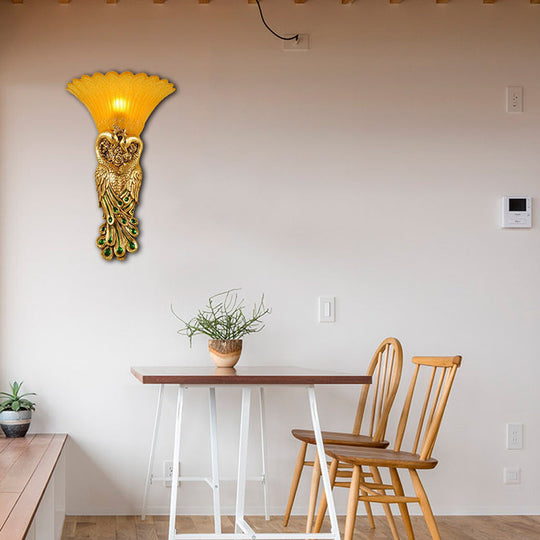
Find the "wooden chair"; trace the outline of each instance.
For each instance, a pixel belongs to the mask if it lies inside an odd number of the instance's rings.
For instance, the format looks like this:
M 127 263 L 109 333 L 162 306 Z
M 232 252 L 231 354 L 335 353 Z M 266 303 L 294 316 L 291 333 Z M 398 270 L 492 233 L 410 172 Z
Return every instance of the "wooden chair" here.
M 348 433 L 336 432 L 322 432 L 324 444 L 343 445 L 350 445 L 364 447 L 386 448 L 390 443 L 384 439 L 391 408 L 397 392 L 401 376 L 403 356 L 402 347 L 399 341 L 394 338 L 387 338 L 378 347 L 368 368 L 367 374 L 372 376 L 373 381 L 372 385 L 364 385 L 361 392 L 352 432 Z M 313 466 L 308 516 L 306 527 L 306 533 L 311 532 L 315 511 L 320 479 L 320 464 L 316 454 L 314 461 L 305 461 L 308 445 L 316 445 L 314 432 L 310 430 L 295 429 L 291 431 L 293 436 L 301 441 L 301 445 L 295 468 L 283 525 L 287 526 L 289 521 L 298 486 L 304 467 Z M 334 473 L 339 476 L 350 479 L 352 471 L 349 465 Z M 365 503 L 372 528 L 374 523 L 369 503 Z M 365 434 L 360 434 L 363 422 L 367 424 Z M 347 488 L 350 482 L 342 482 L 337 484 Z M 368 403 L 370 391 L 372 395 Z
M 384 508 L 395 540 L 399 540 L 399 536 L 389 509 L 389 504 L 394 503 L 398 504 L 409 540 L 415 539 L 407 506 L 411 503 L 419 503 L 432 538 L 436 540 L 441 539 L 431 508 L 429 501 L 418 474 L 418 470 L 432 469 L 438 464 L 437 460 L 431 457 L 444 412 L 457 370 L 461 363 L 461 355 L 452 357 L 416 357 L 411 360 L 416 365 L 399 423 L 394 450 L 332 445 L 325 447 L 327 453 L 333 460 L 330 469 L 331 483 L 335 482 L 337 468 L 339 463 L 346 463 L 353 467 L 349 493 L 344 540 L 352 540 L 357 511 L 358 501 L 383 503 Z M 429 372 L 426 394 L 420 410 L 420 416 L 412 447 L 412 452 L 402 452 L 401 448 L 421 366 Z M 406 496 L 397 469 L 406 469 L 410 473 L 416 496 Z M 313 532 L 320 531 L 326 509 L 326 500 L 324 492 Z M 384 483 L 379 472 L 380 468 L 389 469 L 391 484 Z M 368 467 L 372 474 L 371 481 L 363 474 L 362 467 Z

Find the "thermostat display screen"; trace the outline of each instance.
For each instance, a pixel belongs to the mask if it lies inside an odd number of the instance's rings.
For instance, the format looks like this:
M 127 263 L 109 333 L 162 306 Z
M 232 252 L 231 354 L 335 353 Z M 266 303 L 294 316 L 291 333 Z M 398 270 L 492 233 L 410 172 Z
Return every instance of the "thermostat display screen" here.
M 514 212 L 524 212 L 528 209 L 526 204 L 527 202 L 526 198 L 509 198 L 509 211 Z
M 532 228 L 532 201 L 531 197 L 521 196 L 517 196 L 502 197 L 502 228 Z

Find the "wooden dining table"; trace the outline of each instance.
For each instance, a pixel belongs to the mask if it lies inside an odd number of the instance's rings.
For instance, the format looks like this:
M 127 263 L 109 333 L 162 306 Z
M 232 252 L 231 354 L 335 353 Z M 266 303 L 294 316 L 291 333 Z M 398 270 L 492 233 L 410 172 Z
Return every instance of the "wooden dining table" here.
M 362 385 L 371 383 L 370 376 L 285 366 L 241 366 L 235 369 L 229 368 L 165 366 L 131 367 L 131 372 L 142 384 L 159 385 L 158 398 L 143 503 L 143 516 L 149 486 L 151 482 L 154 454 L 162 405 L 163 389 L 165 385 L 177 386 L 177 395 L 174 438 L 173 465 L 168 540 L 306 540 L 330 539 L 340 540 L 340 536 L 322 437 L 315 390 L 315 386 L 346 385 Z M 247 476 L 247 457 L 252 390 L 259 390 L 261 399 L 261 419 L 264 406 L 262 389 L 272 387 L 297 387 L 306 389 L 321 470 L 323 485 L 326 495 L 331 526 L 331 533 L 256 533 L 245 520 L 245 500 Z M 183 410 L 185 391 L 192 387 L 208 388 L 210 403 L 210 439 L 212 467 L 212 474 L 208 483 L 212 488 L 214 496 L 214 533 L 183 534 L 176 530 L 176 520 L 178 497 L 179 465 Z M 242 395 L 240 414 L 240 434 L 237 476 L 235 518 L 235 533 L 222 533 L 219 497 L 220 482 L 218 464 L 216 389 L 224 387 L 242 388 Z

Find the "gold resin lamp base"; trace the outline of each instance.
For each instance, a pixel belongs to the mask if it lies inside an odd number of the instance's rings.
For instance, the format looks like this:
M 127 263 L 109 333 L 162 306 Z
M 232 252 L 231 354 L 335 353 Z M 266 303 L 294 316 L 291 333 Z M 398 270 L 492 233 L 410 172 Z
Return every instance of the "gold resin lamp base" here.
M 141 139 L 135 136 L 127 136 L 126 131 L 116 127 L 112 132 L 105 131 L 98 135 L 95 147 L 98 164 L 95 174 L 96 185 L 99 204 L 103 212 L 104 221 L 100 228 L 96 244 L 101 251 L 102 257 L 107 260 L 117 259 L 124 260 L 127 254 L 137 251 L 138 247 L 137 238 L 139 234 L 139 223 L 134 214 L 142 181 L 142 171 L 139 162 L 143 147 Z

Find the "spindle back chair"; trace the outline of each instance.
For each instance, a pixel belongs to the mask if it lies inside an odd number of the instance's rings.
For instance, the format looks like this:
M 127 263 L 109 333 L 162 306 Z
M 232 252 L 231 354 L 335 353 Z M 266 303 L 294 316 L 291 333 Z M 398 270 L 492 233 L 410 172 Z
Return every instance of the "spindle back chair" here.
M 447 402 L 457 370 L 461 364 L 461 356 L 454 357 L 414 357 L 412 361 L 415 367 L 398 427 L 394 449 L 396 451 L 400 451 L 407 426 L 410 411 L 421 366 L 432 367 L 424 398 L 412 448 L 412 453 L 418 453 L 422 461 L 430 458 L 433 450 Z M 426 413 L 429 411 L 426 423 Z M 435 391 L 433 391 L 436 379 Z
M 417 469 L 433 469 L 438 463 L 432 454 L 457 370 L 461 364 L 461 355 L 452 357 L 414 357 L 412 361 L 415 367 L 398 426 L 394 449 L 361 448 L 357 447 L 330 445 L 326 447 L 327 454 L 333 458 L 330 470 L 332 484 L 335 480 L 338 463 L 346 463 L 353 467 L 350 489 L 344 540 L 352 540 L 358 502 L 371 503 L 382 503 L 384 508 L 395 540 L 399 540 L 399 536 L 389 509 L 389 504 L 398 503 L 409 540 L 415 539 L 407 506 L 411 503 L 419 503 L 433 540 L 440 540 L 440 536 L 427 495 L 420 480 Z M 419 418 L 413 434 L 412 452 L 401 451 L 414 397 L 417 392 L 417 385 L 421 368 L 425 368 L 428 372 L 427 388 L 419 409 Z M 397 469 L 409 469 L 416 496 L 405 496 Z M 314 531 L 319 532 L 326 507 L 323 497 Z M 380 467 L 389 470 L 391 483 L 387 484 L 383 482 L 379 472 Z M 361 467 L 369 467 L 374 482 L 369 482 Z
M 367 417 L 368 429 L 363 431 L 375 441 L 381 442 L 384 438 L 391 408 L 396 396 L 401 375 L 403 358 L 402 347 L 398 340 L 394 338 L 387 338 L 380 345 L 374 354 L 366 374 L 372 376 L 372 384 L 363 386 L 360 396 L 352 432 L 355 435 L 359 435 Z M 368 401 L 369 393 L 372 393 L 372 398 Z
M 402 345 L 396 338 L 391 337 L 384 339 L 375 352 L 368 367 L 367 374 L 372 376 L 372 385 L 363 385 L 359 398 L 352 432 L 322 432 L 323 444 L 329 444 L 363 446 L 385 448 L 390 444 L 384 439 L 391 409 L 397 393 L 401 376 L 403 357 Z M 304 430 L 296 429 L 292 431 L 293 436 L 302 442 L 297 459 L 288 502 L 283 522 L 284 526 L 288 524 L 299 483 L 304 467 L 309 466 L 313 467 L 306 531 L 311 532 L 315 512 L 320 480 L 320 464 L 317 456 L 311 461 L 305 461 L 308 445 L 315 445 L 315 437 L 312 430 Z M 340 470 L 338 474 L 342 477 L 350 478 L 351 473 L 350 467 L 346 470 Z M 367 502 L 366 509 L 370 518 L 370 523 L 374 526 L 371 510 Z M 348 487 L 349 482 L 341 482 L 342 487 Z

